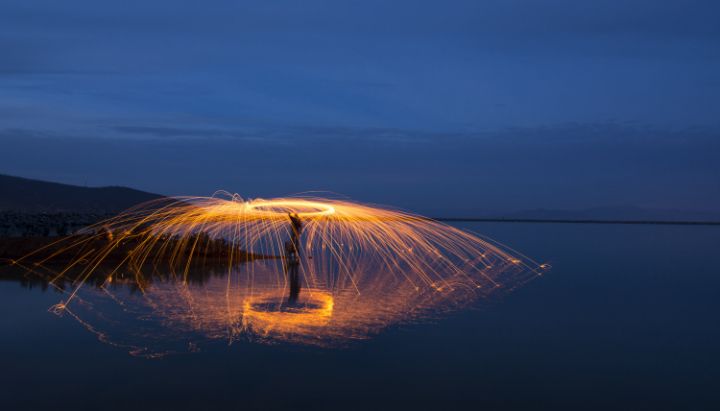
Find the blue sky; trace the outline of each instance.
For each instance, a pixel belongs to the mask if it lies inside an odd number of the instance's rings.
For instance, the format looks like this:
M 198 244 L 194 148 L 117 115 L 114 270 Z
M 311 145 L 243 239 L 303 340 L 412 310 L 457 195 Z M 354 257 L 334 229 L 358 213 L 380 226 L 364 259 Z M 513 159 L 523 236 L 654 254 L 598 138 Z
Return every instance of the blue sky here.
M 0 172 L 78 184 L 125 185 L 168 194 L 209 194 L 221 188 L 255 198 L 312 190 L 334 191 L 359 200 L 396 205 L 423 212 L 478 212 L 535 208 L 576 208 L 624 204 L 650 207 L 720 210 L 720 5 L 712 1 L 366 1 L 212 1 L 4 1 L 0 5 L 0 160 Z

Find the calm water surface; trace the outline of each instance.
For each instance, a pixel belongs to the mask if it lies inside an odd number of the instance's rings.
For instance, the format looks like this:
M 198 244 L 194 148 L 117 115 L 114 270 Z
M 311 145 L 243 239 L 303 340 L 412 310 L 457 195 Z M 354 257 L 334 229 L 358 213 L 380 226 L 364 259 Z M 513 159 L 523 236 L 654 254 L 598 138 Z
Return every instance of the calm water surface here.
M 472 409 L 562 408 L 567 409 L 720 409 L 720 270 L 717 263 L 720 227 L 478 223 L 461 225 L 500 241 L 541 262 L 553 264 L 551 272 L 496 302 L 457 312 L 441 320 L 393 327 L 373 338 L 339 350 L 277 344 L 236 343 L 230 346 L 220 341 L 194 354 L 171 356 L 156 360 L 132 357 L 125 351 L 103 343 L 71 318 L 54 316 L 46 310 L 62 297 L 55 292 L 24 288 L 16 281 L 0 281 L 1 338 L 0 409 L 220 409 Z

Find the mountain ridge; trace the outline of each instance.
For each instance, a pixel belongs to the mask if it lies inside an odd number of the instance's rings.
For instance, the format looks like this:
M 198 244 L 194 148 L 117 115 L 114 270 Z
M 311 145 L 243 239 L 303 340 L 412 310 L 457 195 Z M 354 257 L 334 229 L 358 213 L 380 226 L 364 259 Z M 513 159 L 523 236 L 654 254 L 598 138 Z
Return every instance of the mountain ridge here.
M 140 203 L 165 197 L 157 194 L 120 186 L 88 187 L 38 180 L 8 175 L 0 174 L 0 211 L 12 211 L 34 213 L 78 212 L 83 213 L 111 213 L 121 211 Z

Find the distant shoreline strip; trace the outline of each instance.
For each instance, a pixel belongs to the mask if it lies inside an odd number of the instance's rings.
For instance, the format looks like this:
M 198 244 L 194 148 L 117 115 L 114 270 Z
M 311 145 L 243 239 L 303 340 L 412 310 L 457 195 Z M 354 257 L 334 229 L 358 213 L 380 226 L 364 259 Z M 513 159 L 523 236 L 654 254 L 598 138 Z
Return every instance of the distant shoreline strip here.
M 490 218 L 456 217 L 442 217 L 431 219 L 444 222 L 491 222 L 514 223 L 551 223 L 574 224 L 614 224 L 637 225 L 681 225 L 704 226 L 716 226 L 720 225 L 720 221 L 670 221 L 648 220 L 608 220 L 586 219 L 520 219 Z

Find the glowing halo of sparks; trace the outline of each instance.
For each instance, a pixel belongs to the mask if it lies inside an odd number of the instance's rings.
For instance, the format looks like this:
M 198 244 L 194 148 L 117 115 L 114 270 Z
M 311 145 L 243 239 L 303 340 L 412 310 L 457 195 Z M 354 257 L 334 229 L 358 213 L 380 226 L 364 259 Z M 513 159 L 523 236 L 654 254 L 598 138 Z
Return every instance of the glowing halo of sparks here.
M 314 328 L 327 326 L 332 317 L 334 304 L 333 296 L 327 291 L 316 289 L 306 290 L 300 301 L 291 305 L 285 305 L 278 303 L 286 296 L 284 290 L 277 290 L 256 296 L 248 297 L 243 304 L 242 323 L 244 327 L 250 329 L 254 332 L 267 336 L 273 333 L 281 333 L 285 334 L 309 332 Z
M 342 200 L 313 197 L 288 197 L 245 201 L 237 195 L 225 197 L 172 197 L 144 203 L 14 262 L 44 277 L 65 296 L 52 310 L 59 314 L 67 312 L 80 321 L 82 308 L 104 304 L 76 304 L 72 301 L 103 298 L 122 307 L 121 312 L 144 311 L 137 317 L 155 319 L 180 340 L 182 333 L 234 340 L 243 335 L 255 335 L 274 340 L 324 345 L 329 341 L 364 339 L 390 325 L 469 304 L 475 300 L 509 291 L 542 274 L 550 265 L 540 264 L 505 246 L 484 237 L 415 214 Z M 288 298 L 291 268 L 299 280 L 299 299 Z M 110 318 L 110 314 L 86 311 L 84 315 Z M 123 286 L 141 293 L 122 291 Z M 86 325 L 93 333 L 99 327 Z M 106 334 L 100 339 L 111 340 Z
M 246 211 L 273 216 L 280 214 L 285 216 L 289 213 L 296 215 L 300 218 L 309 218 L 333 215 L 335 212 L 335 208 L 329 204 L 317 201 L 312 201 L 304 199 L 294 199 L 272 200 L 256 199 L 245 203 L 244 202 Z

